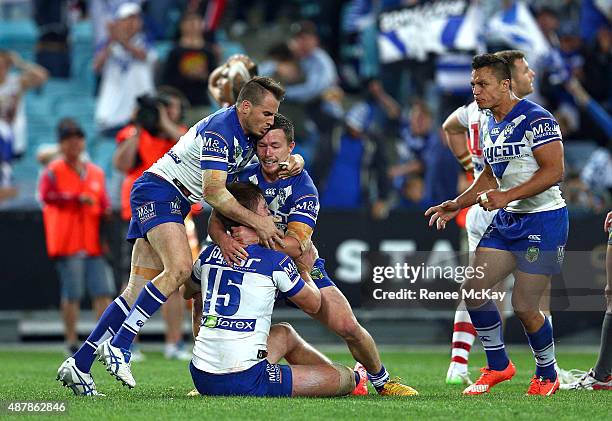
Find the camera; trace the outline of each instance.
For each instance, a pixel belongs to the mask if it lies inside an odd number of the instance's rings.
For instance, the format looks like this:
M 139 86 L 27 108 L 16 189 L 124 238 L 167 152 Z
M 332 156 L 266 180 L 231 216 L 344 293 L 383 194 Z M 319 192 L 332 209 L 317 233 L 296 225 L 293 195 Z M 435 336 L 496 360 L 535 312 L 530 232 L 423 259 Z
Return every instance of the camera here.
M 148 132 L 155 136 L 159 134 L 160 130 L 159 123 L 159 106 L 168 106 L 169 102 L 167 98 L 160 96 L 156 96 L 145 94 L 137 98 L 138 110 L 136 115 L 135 122 Z

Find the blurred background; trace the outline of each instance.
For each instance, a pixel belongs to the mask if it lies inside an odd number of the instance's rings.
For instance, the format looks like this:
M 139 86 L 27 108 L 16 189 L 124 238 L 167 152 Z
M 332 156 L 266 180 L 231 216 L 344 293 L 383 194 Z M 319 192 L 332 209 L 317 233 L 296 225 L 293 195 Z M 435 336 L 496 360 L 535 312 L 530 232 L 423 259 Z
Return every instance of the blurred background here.
M 101 241 L 104 259 L 117 289 L 125 282 L 130 252 L 123 239 L 125 224 L 121 217 L 121 188 L 126 171 L 117 158 L 117 151 L 144 107 L 154 111 L 153 124 L 164 128 L 167 139 L 217 109 L 206 90 L 209 73 L 234 53 L 249 54 L 258 64 L 260 74 L 276 77 L 288 90 L 280 111 L 295 121 L 297 148 L 319 190 L 322 207 L 314 239 L 333 279 L 349 299 L 363 324 L 381 344 L 445 344 L 450 337 L 453 312 L 412 307 L 387 309 L 362 305 L 361 253 L 371 251 L 393 252 L 436 251 L 458 254 L 467 248 L 461 222 L 441 232 L 428 229 L 423 210 L 455 195 L 468 185 L 465 174 L 444 143 L 440 125 L 455 108 L 471 101 L 470 66 L 473 54 L 512 48 L 523 50 L 536 75 L 535 92 L 528 97 L 551 111 L 559 121 L 564 139 L 566 169 L 562 189 L 570 211 L 570 237 L 566 250 L 584 253 L 586 265 L 573 275 L 584 288 L 601 295 L 602 307 L 591 312 L 554 312 L 556 337 L 562 343 L 598 344 L 603 305 L 605 237 L 601 227 L 612 200 L 612 2 L 604 0 L 471 1 L 467 0 L 288 0 L 281 2 L 258 0 L 157 0 L 129 2 L 117 0 L 0 0 L 0 312 L 0 341 L 64 341 L 58 268 L 46 249 L 39 180 L 47 164 L 62 153 L 59 141 L 78 132 L 86 139 L 79 158 L 102 168 L 110 201 L 110 214 L 101 221 Z M 337 341 L 332 334 L 297 311 L 280 308 L 275 319 L 292 321 L 306 338 L 316 343 Z M 84 293 L 76 329 L 83 337 L 94 325 L 93 300 Z M 143 341 L 161 341 L 165 326 L 160 316 L 142 330 Z M 207 208 L 193 218 L 198 243 L 206 240 Z M 509 318 L 508 341 L 525 341 L 517 320 Z M 189 316 L 180 319 L 185 339 L 190 335 Z M 177 98 L 176 112 L 167 97 Z M 147 93 L 152 102 L 136 100 Z

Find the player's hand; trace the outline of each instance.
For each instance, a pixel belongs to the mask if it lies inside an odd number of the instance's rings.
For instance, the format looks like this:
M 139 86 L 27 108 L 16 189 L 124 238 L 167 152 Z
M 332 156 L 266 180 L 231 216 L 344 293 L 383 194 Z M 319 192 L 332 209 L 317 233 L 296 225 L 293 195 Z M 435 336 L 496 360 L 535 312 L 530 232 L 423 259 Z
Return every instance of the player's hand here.
M 240 242 L 231 236 L 224 236 L 224 239 L 219 242 L 219 247 L 222 253 L 224 260 L 231 265 L 240 265 L 242 260 L 246 260 L 248 258 L 248 254 Z
M 453 200 L 449 200 L 444 202 L 439 205 L 431 207 L 425 212 L 425 216 L 431 216 L 429 222 L 430 228 L 435 222 L 437 230 L 445 229 L 446 223 L 456 217 L 460 213 L 461 208 L 457 202 Z
M 267 216 L 261 218 L 261 223 L 255 228 L 260 244 L 268 248 L 273 249 L 275 244 L 278 244 L 282 248 L 286 247 L 283 241 L 284 234 L 276 227 L 273 216 Z
M 509 202 L 507 195 L 507 193 L 497 189 L 491 189 L 484 191 L 478 192 L 477 196 L 478 204 L 484 209 L 488 211 L 504 208 Z
M 312 244 L 312 246 L 303 251 L 302 255 L 294 260 L 298 269 L 300 273 L 305 272 L 309 273 L 312 271 L 313 267 L 318 255 L 316 248 Z
M 297 175 L 301 173 L 304 168 L 305 164 L 304 158 L 298 154 L 290 155 L 288 161 L 279 163 L 280 170 L 279 171 L 279 177 L 282 179 Z
M 259 238 L 257 235 L 256 231 L 248 227 L 243 226 L 231 227 L 231 235 L 234 240 L 238 241 L 243 244 L 247 245 L 256 244 L 259 242 Z
M 606 233 L 609 232 L 609 231 L 612 226 L 612 211 L 609 211 L 607 215 L 604 222 L 604 230 Z

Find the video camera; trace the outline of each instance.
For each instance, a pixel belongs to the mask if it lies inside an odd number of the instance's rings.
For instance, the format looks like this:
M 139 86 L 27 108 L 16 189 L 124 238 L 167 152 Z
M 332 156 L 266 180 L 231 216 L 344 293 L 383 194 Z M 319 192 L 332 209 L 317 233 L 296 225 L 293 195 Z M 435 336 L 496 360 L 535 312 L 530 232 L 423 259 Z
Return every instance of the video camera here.
M 160 116 L 158 106 L 168 106 L 170 102 L 166 97 L 147 94 L 139 96 L 137 99 L 138 109 L 135 120 L 135 122 L 154 136 L 158 136 L 160 131 L 159 122 Z

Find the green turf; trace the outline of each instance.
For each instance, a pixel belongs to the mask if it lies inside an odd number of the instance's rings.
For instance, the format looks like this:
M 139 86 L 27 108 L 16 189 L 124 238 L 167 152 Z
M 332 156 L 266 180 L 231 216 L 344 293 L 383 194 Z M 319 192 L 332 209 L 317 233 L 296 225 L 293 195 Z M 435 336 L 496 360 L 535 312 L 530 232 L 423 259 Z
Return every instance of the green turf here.
M 577 392 L 561 391 L 549 398 L 524 396 L 533 367 L 533 358 L 527 349 L 511 347 L 511 356 L 517 367 L 517 374 L 513 380 L 496 386 L 489 395 L 474 397 L 462 397 L 462 386 L 445 386 L 444 379 L 448 362 L 447 354 L 439 349 L 401 352 L 383 352 L 383 360 L 392 375 L 398 375 L 420 392 L 420 396 L 408 398 L 381 398 L 376 395 L 327 399 L 302 398 L 298 399 L 232 398 L 187 398 L 186 393 L 193 388 L 186 362 L 165 361 L 158 353 L 148 353 L 147 362 L 133 363 L 133 371 L 139 385 L 131 391 L 125 388 L 107 374 L 99 363 L 94 364 L 93 373 L 100 391 L 106 393 L 106 397 L 93 399 L 73 396 L 71 391 L 62 387 L 55 380 L 56 370 L 63 358 L 58 352 L 0 351 L 0 400 L 67 400 L 68 412 L 62 418 L 85 420 L 119 419 L 128 421 L 161 419 L 220 420 L 275 420 L 294 419 L 335 421 L 342 420 L 468 419 L 472 420 L 505 419 L 557 420 L 562 419 L 610 419 L 612 412 L 612 395 L 608 392 Z M 590 353 L 562 353 L 558 358 L 562 367 L 586 369 L 594 363 L 596 356 Z M 336 361 L 352 365 L 349 353 L 329 354 Z M 481 351 L 472 357 L 473 368 L 484 362 Z M 20 416 L 19 419 L 42 419 L 38 416 Z M 0 419 L 6 419 L 6 412 L 0 413 Z

